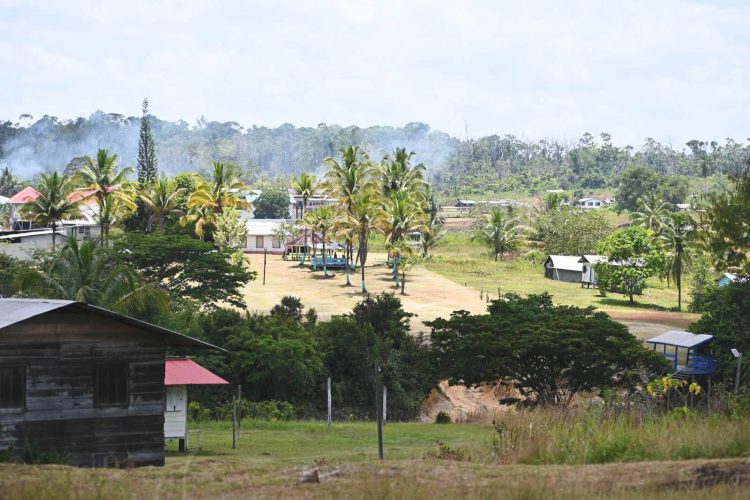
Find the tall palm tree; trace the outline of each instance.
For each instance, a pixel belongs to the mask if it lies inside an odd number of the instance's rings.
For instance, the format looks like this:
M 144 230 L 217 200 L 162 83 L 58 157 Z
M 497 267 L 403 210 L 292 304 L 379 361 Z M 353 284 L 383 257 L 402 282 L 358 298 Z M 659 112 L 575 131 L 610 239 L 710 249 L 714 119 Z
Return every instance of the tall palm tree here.
M 335 223 L 335 216 L 333 208 L 329 206 L 323 206 L 307 213 L 304 220 L 306 225 L 314 232 L 319 232 L 322 238 L 322 245 L 324 277 L 328 277 L 326 262 L 326 240 L 327 236 L 333 228 Z
M 86 157 L 82 168 L 76 174 L 75 179 L 92 192 L 90 196 L 96 200 L 100 213 L 99 219 L 100 223 L 100 237 L 106 246 L 108 239 L 109 231 L 113 218 L 102 213 L 106 210 L 112 211 L 114 205 L 129 210 L 135 210 L 137 206 L 134 201 L 135 194 L 127 178 L 133 171 L 132 167 L 128 167 L 118 170 L 117 165 L 118 156 L 114 154 L 110 155 L 106 149 L 98 149 L 96 160 Z
M 392 191 L 389 196 L 385 197 L 381 203 L 380 228 L 385 236 L 385 243 L 388 248 L 395 248 L 411 232 L 424 230 L 425 224 L 425 216 L 421 202 L 421 196 L 403 189 L 396 191 Z M 392 269 L 394 280 L 398 281 L 397 260 L 393 254 L 389 251 L 392 262 Z
M 658 232 L 665 219 L 672 212 L 672 205 L 668 202 L 664 201 L 656 192 L 652 192 L 643 197 L 638 200 L 639 211 L 633 214 L 633 224 Z
M 695 248 L 696 234 L 695 223 L 688 214 L 682 213 L 672 213 L 663 219 L 657 238 L 664 246 L 669 255 L 669 271 L 675 282 L 678 293 L 678 310 L 681 310 L 681 279 L 685 264 L 690 264 L 691 260 L 691 253 Z
M 424 259 L 428 258 L 428 254 L 431 248 L 435 247 L 445 233 L 444 229 L 445 219 L 440 212 L 440 208 L 435 197 L 434 193 L 428 185 L 425 194 L 426 201 L 424 209 L 426 221 L 420 237 L 421 257 Z
M 342 160 L 341 164 L 329 156 L 324 161 L 328 168 L 325 177 L 325 187 L 330 194 L 337 199 L 337 204 L 342 214 L 343 226 L 348 227 L 346 221 L 353 216 L 355 197 L 361 190 L 367 189 L 370 182 L 371 166 L 367 154 L 361 151 L 358 146 L 350 146 L 346 148 L 339 148 Z M 353 234 L 349 231 L 343 231 L 346 244 L 346 260 L 349 265 L 353 260 Z M 347 286 L 351 285 L 347 266 Z
M 396 148 L 392 156 L 386 156 L 381 163 L 379 170 L 379 180 L 382 193 L 387 196 L 398 191 L 421 192 L 425 186 L 424 178 L 425 166 L 422 164 L 412 165 L 411 161 L 415 154 L 414 152 L 407 152 L 405 148 Z
M 239 198 L 238 191 L 244 187 L 235 174 L 235 170 L 232 166 L 215 160 L 212 164 L 211 180 L 203 181 L 188 198 L 187 207 L 189 211 L 182 222 L 196 222 L 195 233 L 203 239 L 207 231 L 213 228 L 215 215 L 222 214 L 224 207 L 241 208 L 246 208 L 248 204 Z
M 78 242 L 74 237 L 66 241 L 59 254 L 43 269 L 25 269 L 18 277 L 18 286 L 20 291 L 47 298 L 74 300 L 117 311 L 126 314 L 139 316 L 148 311 L 166 312 L 169 302 L 167 294 L 159 288 L 142 283 L 134 271 L 113 261 L 108 250 L 91 241 Z
M 349 218 L 349 224 L 355 233 L 358 241 L 358 251 L 357 258 L 360 264 L 361 278 L 361 289 L 363 294 L 367 293 L 365 278 L 365 265 L 367 260 L 369 249 L 369 240 L 371 232 L 379 226 L 382 213 L 381 208 L 377 202 L 377 195 L 374 190 L 370 189 L 361 191 L 354 197 L 353 212 Z
M 304 220 L 307 210 L 307 204 L 310 197 L 313 196 L 317 188 L 317 182 L 315 176 L 302 172 L 299 177 L 292 180 L 292 187 L 295 191 L 296 195 L 302 198 L 302 217 Z M 300 261 L 300 265 L 302 265 L 307 256 L 307 226 L 304 227 L 304 244 L 305 252 Z
M 150 230 L 154 221 L 158 223 L 159 230 L 162 234 L 165 229 L 165 221 L 168 216 L 182 214 L 177 208 L 180 196 L 184 193 L 185 189 L 176 187 L 173 183 L 164 178 L 160 178 L 151 184 L 139 197 L 150 210 L 151 214 L 148 220 L 148 229 Z
M 36 188 L 39 194 L 36 200 L 24 204 L 23 210 L 33 221 L 46 227 L 52 226 L 52 248 L 56 247 L 56 235 L 57 225 L 63 221 L 80 215 L 77 203 L 71 202 L 69 196 L 73 189 L 73 185 L 70 177 L 56 172 L 48 175 L 42 174 L 40 181 Z
M 520 219 L 516 217 L 510 209 L 505 209 L 498 207 L 493 207 L 490 211 L 480 216 L 474 223 L 474 234 L 473 239 L 478 240 L 490 248 L 493 253 L 495 261 L 506 252 L 514 250 L 527 240 L 527 236 L 531 233 L 532 229 L 522 224 Z
M 398 271 L 396 274 L 396 280 L 395 287 L 401 289 L 401 295 L 405 294 L 405 286 L 406 272 L 414 263 L 412 258 L 414 253 L 413 249 L 406 241 L 402 240 L 394 244 L 389 245 L 388 248 L 394 260 L 397 264 L 397 268 L 401 273 L 400 281 L 399 278 Z

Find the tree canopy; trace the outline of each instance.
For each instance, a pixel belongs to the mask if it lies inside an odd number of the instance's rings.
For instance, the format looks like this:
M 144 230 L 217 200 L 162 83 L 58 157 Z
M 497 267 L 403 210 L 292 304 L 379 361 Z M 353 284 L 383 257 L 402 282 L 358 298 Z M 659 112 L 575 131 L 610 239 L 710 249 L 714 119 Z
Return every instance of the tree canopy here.
M 575 395 L 584 391 L 600 392 L 609 387 L 632 389 L 643 380 L 667 367 L 662 357 L 646 349 L 640 340 L 629 333 L 626 327 L 592 308 L 553 305 L 551 296 L 546 293 L 523 298 L 511 293 L 491 302 L 487 314 L 472 315 L 466 311 L 457 311 L 448 319 L 439 318 L 426 324 L 432 328 L 431 341 L 434 364 L 448 378 L 450 383 L 474 385 L 504 380 L 516 387 L 529 405 L 569 404 Z
M 164 288 L 175 298 L 194 299 L 207 306 L 215 307 L 222 303 L 230 304 L 245 309 L 245 302 L 241 288 L 256 277 L 256 273 L 232 262 L 233 249 L 217 248 L 212 244 L 184 235 L 154 233 L 148 234 L 128 233 L 118 244 L 119 253 L 123 260 L 135 269 L 139 271 L 146 281 Z

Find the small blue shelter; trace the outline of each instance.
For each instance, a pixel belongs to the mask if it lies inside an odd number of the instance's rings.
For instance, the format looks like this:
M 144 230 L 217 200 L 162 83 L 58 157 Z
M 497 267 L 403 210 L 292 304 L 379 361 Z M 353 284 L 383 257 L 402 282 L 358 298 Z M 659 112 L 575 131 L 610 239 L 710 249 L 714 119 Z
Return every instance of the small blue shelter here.
M 701 334 L 695 334 L 684 331 L 669 331 L 645 341 L 652 346 L 655 351 L 661 350 L 664 357 L 671 361 L 675 372 L 674 376 L 687 378 L 687 377 L 703 375 L 709 376 L 716 372 L 718 367 L 717 361 L 712 357 L 702 353 L 704 349 L 713 339 L 713 335 Z

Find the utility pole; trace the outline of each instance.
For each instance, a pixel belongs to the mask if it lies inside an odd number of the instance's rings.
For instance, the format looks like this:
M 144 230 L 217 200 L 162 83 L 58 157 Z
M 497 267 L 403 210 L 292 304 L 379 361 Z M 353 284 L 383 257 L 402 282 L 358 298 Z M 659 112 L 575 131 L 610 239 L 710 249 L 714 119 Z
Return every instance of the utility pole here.
M 267 284 L 266 283 L 266 271 L 267 253 L 267 249 L 264 248 L 264 252 L 263 271 L 263 285 Z
M 735 349 L 730 350 L 737 360 L 737 364 L 735 382 L 735 388 L 734 390 L 736 396 L 738 393 L 740 381 L 741 369 L 742 353 Z
M 378 445 L 379 459 L 384 460 L 383 443 L 383 434 L 382 430 L 383 422 L 383 413 L 381 407 L 381 390 L 382 392 L 381 370 L 380 366 L 377 366 L 376 371 L 376 394 L 375 398 L 376 402 L 376 413 L 377 427 Z

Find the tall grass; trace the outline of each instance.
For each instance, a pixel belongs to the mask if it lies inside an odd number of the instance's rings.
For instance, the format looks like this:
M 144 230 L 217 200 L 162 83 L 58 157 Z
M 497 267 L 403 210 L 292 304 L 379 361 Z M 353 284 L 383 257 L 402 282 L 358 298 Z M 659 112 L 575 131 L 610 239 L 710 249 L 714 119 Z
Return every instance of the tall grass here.
M 679 460 L 699 458 L 733 458 L 750 456 L 750 425 L 746 419 L 716 414 L 708 416 L 694 415 L 640 416 L 630 411 L 613 417 L 600 410 L 545 410 L 508 412 L 496 417 L 495 424 L 496 430 L 495 449 L 503 462 L 530 464 L 592 464 L 657 460 Z

